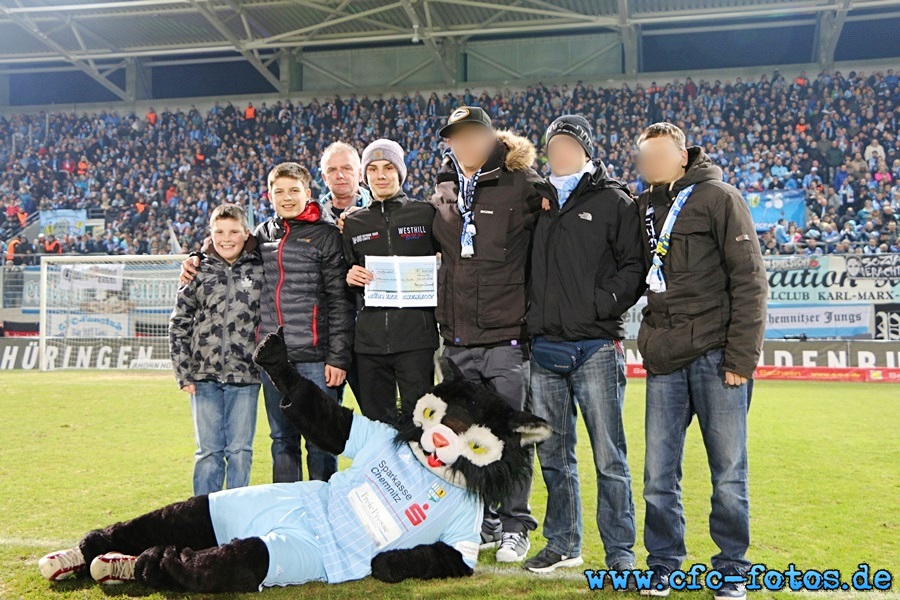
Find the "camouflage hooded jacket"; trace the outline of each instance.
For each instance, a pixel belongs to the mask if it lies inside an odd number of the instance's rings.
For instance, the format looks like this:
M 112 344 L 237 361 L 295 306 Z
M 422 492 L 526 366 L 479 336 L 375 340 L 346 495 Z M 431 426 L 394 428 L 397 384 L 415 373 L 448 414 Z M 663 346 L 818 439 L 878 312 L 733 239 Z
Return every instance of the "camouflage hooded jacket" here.
M 261 294 L 264 283 L 264 274 L 261 256 L 254 236 L 250 236 L 240 257 L 230 265 L 212 250 L 204 255 L 203 262 L 193 282 L 180 288 L 169 325 L 170 352 L 179 387 L 204 380 L 238 384 L 259 383 L 259 373 L 251 357 L 257 342 Z

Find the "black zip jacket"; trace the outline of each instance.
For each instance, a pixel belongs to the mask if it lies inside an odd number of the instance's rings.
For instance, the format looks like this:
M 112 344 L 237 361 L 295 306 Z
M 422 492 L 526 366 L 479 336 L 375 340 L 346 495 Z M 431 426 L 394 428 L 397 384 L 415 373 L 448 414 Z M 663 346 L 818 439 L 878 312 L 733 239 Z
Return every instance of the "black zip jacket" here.
M 260 244 L 266 279 L 263 295 L 260 322 L 260 339 L 282 325 L 291 362 L 322 362 L 346 370 L 350 366 L 353 335 L 354 311 L 346 283 L 347 266 L 343 257 L 340 232 L 327 211 L 320 210 L 319 219 L 312 221 L 295 219 L 285 220 L 279 217 L 261 223 L 254 232 Z
M 530 335 L 541 335 L 550 340 L 622 339 L 625 333 L 623 316 L 644 292 L 646 272 L 641 235 L 642 223 L 637 206 L 623 184 L 608 177 L 604 166 L 598 159 L 594 174 L 585 173 L 561 210 L 557 198 L 557 191 L 547 179 L 535 185 L 536 189 L 545 197 L 551 200 L 551 210 L 540 213 L 535 229 L 532 252 L 529 292 L 530 303 L 526 320 Z
M 347 264 L 365 266 L 365 256 L 433 256 L 436 252 L 432 232 L 435 210 L 430 204 L 411 200 L 402 192 L 393 198 L 382 201 L 373 200 L 368 206 L 352 213 L 345 220 L 343 234 L 344 255 Z M 414 350 L 435 349 L 438 345 L 437 327 L 433 308 L 418 308 L 368 307 L 364 305 L 363 288 L 351 287 L 357 294 L 359 310 L 357 317 L 354 350 L 364 354 L 390 354 Z

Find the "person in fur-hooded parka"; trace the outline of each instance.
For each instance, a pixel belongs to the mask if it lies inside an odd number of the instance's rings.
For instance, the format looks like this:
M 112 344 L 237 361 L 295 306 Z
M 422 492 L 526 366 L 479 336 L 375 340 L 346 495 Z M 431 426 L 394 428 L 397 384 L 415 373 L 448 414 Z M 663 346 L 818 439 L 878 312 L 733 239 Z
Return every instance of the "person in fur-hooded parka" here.
M 461 244 L 463 216 L 458 204 L 460 185 L 460 171 L 468 168 L 456 160 L 452 151 L 448 151 L 443 160 L 432 201 L 437 209 L 433 232 L 441 250 L 442 260 L 439 275 L 439 297 L 436 312 L 442 335 L 448 343 L 458 346 L 483 346 L 528 338 L 525 326 L 527 265 L 531 238 L 536 216 L 540 212 L 542 199 L 533 186 L 542 179 L 532 167 L 536 156 L 535 147 L 530 141 L 509 131 L 493 130 L 494 141 L 489 143 L 487 156 L 482 165 L 470 165 L 478 173 L 474 188 L 471 219 L 477 232 L 473 235 L 474 253 L 465 258 Z M 474 173 L 463 174 L 470 178 Z

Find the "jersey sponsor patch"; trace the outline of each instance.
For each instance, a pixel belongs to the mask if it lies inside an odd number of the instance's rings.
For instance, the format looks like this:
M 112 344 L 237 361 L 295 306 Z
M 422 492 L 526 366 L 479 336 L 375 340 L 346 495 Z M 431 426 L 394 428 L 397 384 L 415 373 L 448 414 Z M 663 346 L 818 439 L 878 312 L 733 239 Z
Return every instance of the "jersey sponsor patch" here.
M 350 491 L 348 498 L 350 504 L 363 527 L 372 539 L 376 548 L 381 548 L 398 539 L 403 532 L 391 515 L 390 510 L 386 507 L 370 484 L 366 482 Z

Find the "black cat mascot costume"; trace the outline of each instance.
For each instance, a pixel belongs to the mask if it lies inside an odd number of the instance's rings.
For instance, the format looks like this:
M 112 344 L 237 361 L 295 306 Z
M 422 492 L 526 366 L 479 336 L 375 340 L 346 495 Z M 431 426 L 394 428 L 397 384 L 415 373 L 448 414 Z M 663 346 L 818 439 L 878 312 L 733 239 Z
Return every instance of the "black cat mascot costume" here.
M 196 497 L 87 534 L 76 548 L 48 554 L 38 563 L 43 576 L 57 581 L 87 570 L 100 583 L 119 583 L 133 580 L 155 588 L 201 592 L 236 592 L 315 581 L 337 583 L 372 576 L 387 582 L 472 575 L 478 554 L 483 502 L 496 503 L 526 475 L 528 447 L 550 435 L 549 426 L 537 416 L 514 410 L 487 388 L 467 382 L 449 361 L 442 364 L 445 379 L 417 401 L 411 414 L 403 414 L 398 429 L 365 418 L 340 405 L 292 368 L 282 336 L 270 333 L 253 356 L 285 396 L 280 408 L 303 436 L 322 449 L 354 459 L 351 467 L 334 475 L 330 480 L 251 486 Z

